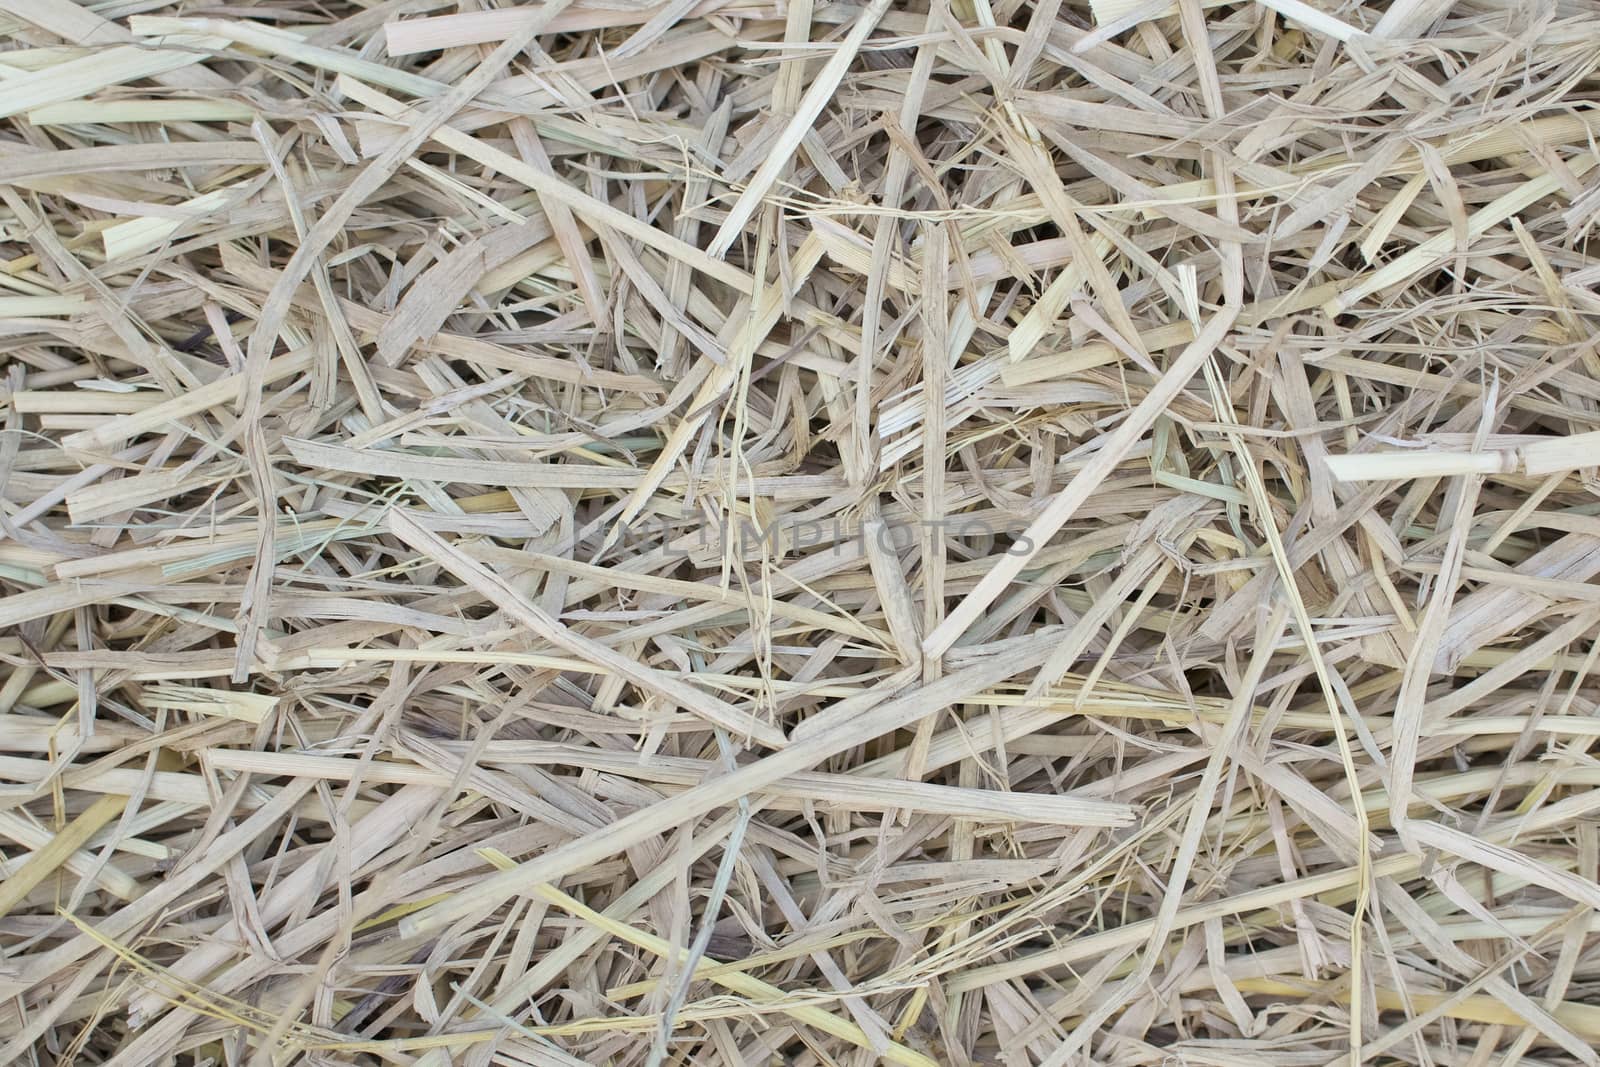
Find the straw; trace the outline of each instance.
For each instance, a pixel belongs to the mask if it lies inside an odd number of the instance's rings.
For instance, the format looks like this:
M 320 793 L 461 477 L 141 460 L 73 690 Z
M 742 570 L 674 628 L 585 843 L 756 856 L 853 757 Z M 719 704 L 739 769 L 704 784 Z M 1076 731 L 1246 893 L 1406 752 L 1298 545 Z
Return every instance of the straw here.
M 195 1065 L 1078 1067 L 1092 1065 L 1600 1067 L 1600 348 L 1594 230 L 1600 215 L 1600 16 L 1585 4 L 1302 0 L 587 0 L 219 5 L 0 0 L 0 1046 L 0 1064 Z

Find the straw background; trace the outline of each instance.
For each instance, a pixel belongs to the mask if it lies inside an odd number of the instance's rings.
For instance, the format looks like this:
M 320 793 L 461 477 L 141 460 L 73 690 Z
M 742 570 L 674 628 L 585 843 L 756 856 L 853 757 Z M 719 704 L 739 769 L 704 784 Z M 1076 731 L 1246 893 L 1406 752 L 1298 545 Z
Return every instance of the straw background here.
M 205 0 L 0 0 L 0 1064 L 736 1067 L 1600 1066 L 1600 475 L 1600 260 L 1589 254 L 1600 207 L 1600 9 L 1590 0 L 547 0 L 497 8 L 476 0 L 213 4 Z

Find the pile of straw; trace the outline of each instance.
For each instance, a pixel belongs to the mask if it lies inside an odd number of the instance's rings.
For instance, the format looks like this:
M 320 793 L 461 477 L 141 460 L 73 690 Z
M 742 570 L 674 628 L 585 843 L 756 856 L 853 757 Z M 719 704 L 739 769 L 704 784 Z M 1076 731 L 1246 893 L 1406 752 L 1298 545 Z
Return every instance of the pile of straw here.
M 1587 254 L 1600 203 L 1600 16 L 1590 2 L 1205 0 L 552 0 L 499 9 L 445 0 L 239 5 L 0 0 L 0 741 L 0 1063 L 38 1065 L 1051 1065 L 1600 1064 L 1600 759 L 1600 344 L 1600 263 Z

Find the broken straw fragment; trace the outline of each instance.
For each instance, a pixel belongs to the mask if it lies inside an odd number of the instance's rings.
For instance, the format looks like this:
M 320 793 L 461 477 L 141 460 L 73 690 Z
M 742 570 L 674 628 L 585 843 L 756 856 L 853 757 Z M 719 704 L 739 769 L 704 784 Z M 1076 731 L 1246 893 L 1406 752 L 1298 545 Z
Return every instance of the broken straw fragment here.
M 1360 482 L 1471 475 L 1516 474 L 1539 476 L 1600 465 L 1600 431 L 1536 441 L 1516 448 L 1474 452 L 1456 452 L 1432 450 L 1399 451 L 1331 456 L 1326 459 L 1329 472 L 1340 482 Z

